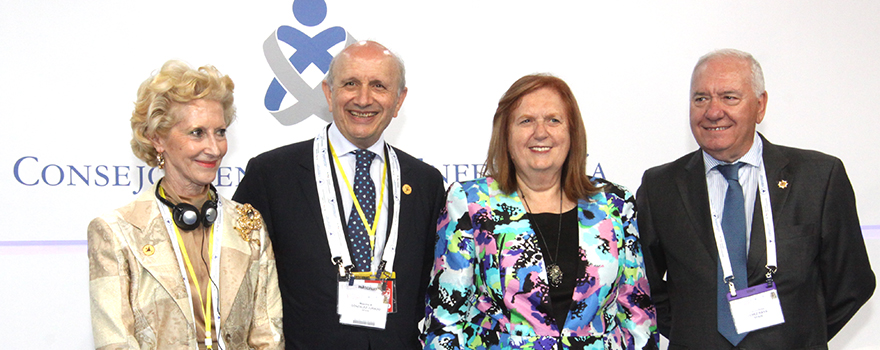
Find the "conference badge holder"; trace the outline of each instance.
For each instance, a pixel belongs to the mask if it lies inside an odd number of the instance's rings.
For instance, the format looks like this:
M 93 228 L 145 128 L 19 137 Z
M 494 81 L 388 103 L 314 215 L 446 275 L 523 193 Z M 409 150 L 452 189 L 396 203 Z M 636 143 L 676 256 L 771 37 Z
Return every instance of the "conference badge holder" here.
M 772 209 L 766 209 L 762 211 L 764 222 L 764 229 L 767 257 L 766 270 L 766 282 L 758 285 L 737 291 L 734 286 L 732 269 L 730 260 L 719 220 L 713 220 L 713 228 L 717 248 L 724 278 L 730 289 L 727 298 L 736 331 L 740 334 L 784 323 L 783 313 L 779 299 L 779 295 L 773 277 L 777 270 L 775 229 L 773 223 Z M 766 174 L 763 162 L 760 162 L 759 167 L 758 187 L 762 208 L 772 208 L 768 188 Z M 714 212 L 712 217 L 718 217 Z
M 368 328 L 385 329 L 387 314 L 397 312 L 396 277 L 395 272 L 388 272 L 380 269 L 381 273 L 375 275 L 369 272 L 348 272 L 348 279 L 338 281 L 338 312 L 341 324 Z
M 327 135 L 329 125 L 316 137 L 313 149 L 313 154 L 315 165 L 315 179 L 321 206 L 321 210 L 332 258 L 331 262 L 337 269 L 338 296 L 337 309 L 341 324 L 376 329 L 385 329 L 387 314 L 397 312 L 396 277 L 393 267 L 398 236 L 400 205 L 394 205 L 391 223 L 382 256 L 374 256 L 373 259 L 380 259 L 376 273 L 366 272 L 353 272 L 351 263 L 347 258 L 349 254 L 340 213 L 342 208 L 338 205 L 331 163 L 336 157 L 331 157 L 332 151 Z M 391 175 L 391 184 L 401 184 L 399 160 L 391 146 L 386 144 L 385 153 L 387 158 L 386 165 Z M 394 189 L 392 203 L 400 203 L 400 187 L 390 186 Z
M 785 322 L 779 299 L 778 293 L 775 283 L 769 278 L 767 283 L 764 283 L 738 291 L 733 297 L 729 292 L 727 296 L 736 331 L 740 334 L 780 324 Z

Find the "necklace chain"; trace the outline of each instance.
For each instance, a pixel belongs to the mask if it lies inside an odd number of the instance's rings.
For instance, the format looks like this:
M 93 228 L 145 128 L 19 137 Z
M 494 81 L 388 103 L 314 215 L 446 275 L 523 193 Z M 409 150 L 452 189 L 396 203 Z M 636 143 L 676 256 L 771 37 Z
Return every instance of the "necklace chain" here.
M 563 273 L 556 262 L 556 259 L 547 252 L 546 256 L 549 258 L 550 262 L 547 267 L 548 277 L 552 287 L 557 287 L 561 285 Z M 537 222 L 531 217 L 530 212 L 531 210 L 526 198 L 525 194 L 520 191 L 526 210 L 526 214 L 530 222 L 534 223 L 534 226 L 545 246 L 549 249 L 549 246 Z M 557 240 L 556 244 L 555 257 L 558 258 L 559 246 L 561 235 L 562 211 L 563 192 L 560 186 L 559 219 L 557 233 Z

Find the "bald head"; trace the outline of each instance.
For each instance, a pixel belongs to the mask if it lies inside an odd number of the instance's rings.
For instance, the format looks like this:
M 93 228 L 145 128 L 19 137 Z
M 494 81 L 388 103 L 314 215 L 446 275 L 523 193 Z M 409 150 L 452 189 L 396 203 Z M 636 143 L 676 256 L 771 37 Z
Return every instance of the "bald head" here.
M 388 59 L 392 61 L 396 68 L 398 79 L 397 94 L 402 93 L 406 87 L 405 80 L 405 68 L 403 62 L 399 57 L 384 46 L 374 41 L 360 41 L 350 45 L 345 48 L 338 54 L 332 60 L 324 81 L 332 87 L 339 66 L 348 60 L 354 58 L 377 59 L 383 60 Z

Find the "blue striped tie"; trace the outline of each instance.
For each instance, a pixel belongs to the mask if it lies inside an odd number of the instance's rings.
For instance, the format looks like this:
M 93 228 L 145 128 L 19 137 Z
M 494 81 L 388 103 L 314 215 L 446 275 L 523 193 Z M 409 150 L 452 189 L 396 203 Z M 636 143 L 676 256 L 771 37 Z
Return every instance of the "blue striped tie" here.
M 367 150 L 360 149 L 351 152 L 356 155 L 356 165 L 354 181 L 354 191 L 356 198 L 364 213 L 369 224 L 372 225 L 376 211 L 376 204 L 375 200 L 376 196 L 375 186 L 370 175 L 370 167 L 375 154 Z M 372 250 L 370 243 L 370 237 L 354 203 L 353 203 L 347 226 L 347 232 L 353 250 L 352 255 L 357 271 L 368 272 L 371 270 Z
M 738 180 L 739 178 L 738 170 L 745 163 L 734 163 L 736 164 L 720 165 L 716 167 L 727 180 L 728 186 L 725 196 L 722 218 L 722 228 L 731 264 L 736 289 L 740 290 L 748 287 L 746 264 L 747 260 L 746 241 L 746 225 L 743 190 Z M 729 288 L 725 282 L 719 258 L 718 267 L 718 289 L 717 294 L 718 330 L 729 342 L 735 346 L 745 337 L 747 333 L 737 334 L 732 317 L 729 304 L 726 298 Z

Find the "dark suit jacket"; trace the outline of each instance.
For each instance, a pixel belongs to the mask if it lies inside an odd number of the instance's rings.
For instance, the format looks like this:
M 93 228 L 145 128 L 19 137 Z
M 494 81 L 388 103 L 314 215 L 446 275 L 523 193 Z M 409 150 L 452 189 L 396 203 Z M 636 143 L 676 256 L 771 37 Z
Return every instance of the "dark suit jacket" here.
M 778 272 L 774 275 L 786 323 L 750 332 L 738 346 L 743 349 L 827 349 L 827 343 L 871 296 L 875 287 L 875 282 L 860 229 L 853 190 L 840 159 L 817 152 L 772 145 L 764 139 L 763 156 L 768 182 L 777 241 Z M 729 349 L 733 347 L 717 331 L 716 291 L 717 285 L 717 251 L 714 241 L 702 152 L 698 150 L 675 161 L 645 171 L 637 196 L 638 222 L 649 282 L 658 314 L 659 329 L 670 341 L 669 349 Z M 756 202 L 747 266 L 749 286 L 765 282 L 766 247 L 760 201 Z
M 316 188 L 313 159 L 313 139 L 269 151 L 250 160 L 246 172 L 233 198 L 250 203 L 261 212 L 266 223 L 275 250 L 279 282 L 283 304 L 283 327 L 288 349 L 413 349 L 419 347 L 417 325 L 425 311 L 425 293 L 432 259 L 437 216 L 443 205 L 444 197 L 443 179 L 437 170 L 399 150 L 395 149 L 399 159 L 402 183 L 412 186 L 412 194 L 401 193 L 400 214 L 398 247 L 394 267 L 397 276 L 398 312 L 388 315 L 386 329 L 378 330 L 340 325 L 337 310 L 337 269 L 332 263 Z

